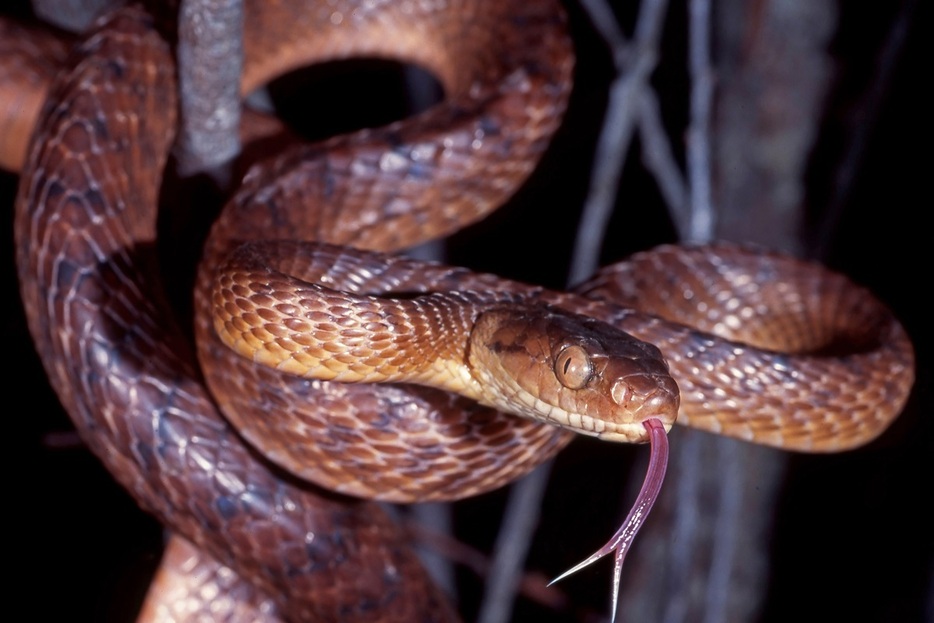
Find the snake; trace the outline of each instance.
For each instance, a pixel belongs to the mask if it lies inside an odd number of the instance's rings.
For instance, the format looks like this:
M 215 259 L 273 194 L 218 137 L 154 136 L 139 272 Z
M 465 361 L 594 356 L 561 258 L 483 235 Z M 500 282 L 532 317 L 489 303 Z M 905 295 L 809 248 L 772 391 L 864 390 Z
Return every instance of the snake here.
M 454 621 L 451 608 L 420 566 L 397 525 L 372 500 L 455 499 L 501 486 L 558 453 L 577 432 L 629 443 L 647 441 L 653 420 L 667 430 L 673 423 L 786 449 L 827 453 L 857 447 L 880 435 L 902 409 L 913 382 L 914 356 L 909 338 L 890 311 L 869 292 L 836 273 L 793 258 L 735 245 L 665 246 L 604 269 L 574 292 L 559 292 L 396 255 L 399 249 L 464 228 L 504 202 L 528 176 L 546 149 L 568 102 L 573 55 L 560 6 L 549 0 L 509 3 L 334 0 L 248 6 L 243 92 L 297 65 L 361 56 L 391 58 L 427 68 L 444 85 L 445 102 L 409 120 L 289 149 L 251 168 L 210 231 L 195 285 L 194 345 L 165 297 L 155 248 L 158 195 L 176 124 L 176 80 L 171 45 L 160 20 L 138 6 L 123 7 L 101 19 L 55 74 L 24 159 L 16 205 L 16 258 L 29 328 L 50 380 L 83 440 L 123 487 L 175 534 L 166 554 L 196 579 L 203 572 L 224 578 L 228 599 L 212 606 L 256 620 Z M 183 603 L 196 597 L 170 569 L 156 579 Z M 151 617 L 174 607 L 168 602 L 146 602 Z

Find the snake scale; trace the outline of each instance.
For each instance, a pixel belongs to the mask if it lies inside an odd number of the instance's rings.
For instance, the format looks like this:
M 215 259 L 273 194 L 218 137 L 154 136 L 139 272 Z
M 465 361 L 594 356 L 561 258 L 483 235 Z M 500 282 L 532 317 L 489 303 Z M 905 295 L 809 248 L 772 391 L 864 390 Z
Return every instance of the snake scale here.
M 215 329 L 237 328 L 224 339 L 266 365 L 285 367 L 322 360 L 313 350 L 333 351 L 332 378 L 347 380 L 361 351 L 367 367 L 380 367 L 363 331 L 390 332 L 409 322 L 432 337 L 376 339 L 415 349 L 391 360 L 456 357 L 416 350 L 456 331 L 451 323 L 484 320 L 505 367 L 529 365 L 555 372 L 566 389 L 579 390 L 597 377 L 592 348 L 615 343 L 623 331 L 649 344 L 628 341 L 653 361 L 637 375 L 656 379 L 645 393 L 652 410 L 608 433 L 612 421 L 552 414 L 552 423 L 610 437 L 644 440 L 641 421 L 650 416 L 779 447 L 817 451 L 837 451 L 872 440 L 899 413 L 912 383 L 913 350 L 901 326 L 869 293 L 828 271 L 785 257 L 728 246 L 693 248 L 666 247 L 604 270 L 575 293 L 557 293 L 451 268 L 384 255 L 424 238 L 444 235 L 477 220 L 507 198 L 531 171 L 559 122 L 569 88 L 571 54 L 559 7 L 546 0 L 499 7 L 489 3 L 344 2 L 295 7 L 278 23 L 322 33 L 304 55 L 286 65 L 267 63 L 261 51 L 292 41 L 273 22 L 273 10 L 250 13 L 247 41 L 264 41 L 250 54 L 259 70 L 245 76 L 245 91 L 296 64 L 361 55 L 387 56 L 423 66 L 438 76 L 446 91 L 445 103 L 412 120 L 288 151 L 249 172 L 209 237 L 195 295 L 197 347 L 192 348 L 162 297 L 153 245 L 159 183 L 174 133 L 175 78 L 170 47 L 149 14 L 135 6 L 101 20 L 57 77 L 33 139 L 17 201 L 17 262 L 32 334 L 53 385 L 89 447 L 139 502 L 178 535 L 168 553 L 230 568 L 231 600 L 275 620 L 448 620 L 453 616 L 390 520 L 373 503 L 337 496 L 285 474 L 279 466 L 343 493 L 394 500 L 455 498 L 500 486 L 556 453 L 571 437 L 562 429 L 497 413 L 485 395 L 452 396 L 447 363 L 413 379 L 436 388 L 338 383 L 288 376 L 246 360 L 222 343 Z M 608 403 L 631 403 L 642 381 L 611 385 Z M 296 237 L 318 241 L 269 246 L 260 240 Z M 415 437 L 414 450 L 401 451 L 401 429 Z M 550 383 L 537 371 L 522 387 Z M 315 444 L 299 441 L 315 430 L 324 435 Z M 658 392 L 676 396 L 655 409 Z M 534 347 L 541 334 L 560 344 Z M 285 394 L 302 395 L 306 402 L 286 403 Z M 519 308 L 523 325 L 504 318 Z M 351 310 L 343 319 L 332 314 L 336 306 Z

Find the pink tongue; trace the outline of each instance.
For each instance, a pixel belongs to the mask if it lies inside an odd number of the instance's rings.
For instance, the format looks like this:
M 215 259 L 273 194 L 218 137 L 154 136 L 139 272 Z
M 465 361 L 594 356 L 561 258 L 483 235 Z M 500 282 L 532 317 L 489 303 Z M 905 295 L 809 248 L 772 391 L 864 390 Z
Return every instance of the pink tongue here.
M 643 422 L 650 436 L 650 458 L 646 476 L 637 498 L 624 523 L 605 545 L 595 552 L 588 558 L 551 581 L 549 586 L 587 566 L 611 552 L 615 552 L 613 588 L 611 611 L 611 621 L 615 621 L 621 570 L 624 559 L 634 538 L 644 523 L 661 489 L 667 467 L 669 447 L 664 427 L 660 421 L 654 418 Z

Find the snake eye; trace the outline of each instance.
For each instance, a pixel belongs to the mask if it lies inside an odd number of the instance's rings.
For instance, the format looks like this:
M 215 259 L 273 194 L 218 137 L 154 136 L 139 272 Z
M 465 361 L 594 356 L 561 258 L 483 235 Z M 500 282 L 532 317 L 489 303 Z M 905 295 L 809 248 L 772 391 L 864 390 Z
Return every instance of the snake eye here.
M 561 350 L 555 360 L 554 369 L 555 374 L 560 383 L 569 389 L 578 389 L 584 387 L 593 376 L 593 365 L 590 357 L 583 347 L 576 345 L 570 345 Z

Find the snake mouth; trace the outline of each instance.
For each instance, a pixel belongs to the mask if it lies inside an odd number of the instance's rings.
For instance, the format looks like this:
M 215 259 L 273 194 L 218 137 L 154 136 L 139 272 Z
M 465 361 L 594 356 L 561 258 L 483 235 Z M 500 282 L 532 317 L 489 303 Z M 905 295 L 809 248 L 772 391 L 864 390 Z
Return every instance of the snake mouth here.
M 618 443 L 647 443 L 651 441 L 651 437 L 646 425 L 647 422 L 654 421 L 661 425 L 666 433 L 669 433 L 674 424 L 674 420 L 668 421 L 667 419 L 663 420 L 658 415 L 647 415 L 637 422 L 620 424 L 615 425 L 600 432 L 596 432 L 592 435 L 603 441 Z

